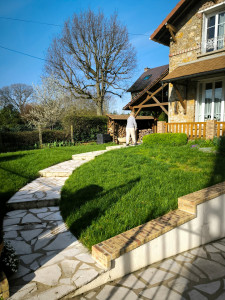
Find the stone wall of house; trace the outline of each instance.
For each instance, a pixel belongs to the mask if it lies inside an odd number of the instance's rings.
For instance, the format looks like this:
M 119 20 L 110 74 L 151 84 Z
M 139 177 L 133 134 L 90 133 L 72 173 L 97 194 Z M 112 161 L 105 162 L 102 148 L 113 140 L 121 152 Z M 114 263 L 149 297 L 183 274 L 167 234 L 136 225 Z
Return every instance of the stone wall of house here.
M 197 60 L 199 54 L 201 50 L 202 32 L 203 19 L 203 15 L 200 11 L 207 8 L 211 7 L 224 1 L 225 0 L 220 0 L 210 1 L 202 0 L 200 1 L 196 1 L 196 4 L 179 25 L 178 30 L 176 34 L 176 38 L 177 42 L 173 42 L 172 37 L 170 42 L 169 67 L 171 72 L 180 65 L 186 63 L 191 62 Z M 197 85 L 196 83 L 192 84 L 188 83 L 188 91 L 184 91 L 181 85 L 178 89 L 182 91 L 182 95 L 187 101 L 187 111 L 184 115 L 184 111 L 179 101 L 172 84 L 170 84 L 169 91 L 169 101 L 171 102 L 169 106 L 169 122 L 195 122 L 195 107 L 196 91 Z

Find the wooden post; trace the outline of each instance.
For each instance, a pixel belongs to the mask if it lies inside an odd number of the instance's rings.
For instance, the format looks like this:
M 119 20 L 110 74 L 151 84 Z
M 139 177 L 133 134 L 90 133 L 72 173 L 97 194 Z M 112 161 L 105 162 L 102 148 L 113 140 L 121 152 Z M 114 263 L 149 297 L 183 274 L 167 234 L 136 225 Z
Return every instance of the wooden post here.
M 72 123 L 70 129 L 71 139 L 71 141 L 74 145 L 74 128 Z
M 115 121 L 113 119 L 113 144 L 115 141 Z

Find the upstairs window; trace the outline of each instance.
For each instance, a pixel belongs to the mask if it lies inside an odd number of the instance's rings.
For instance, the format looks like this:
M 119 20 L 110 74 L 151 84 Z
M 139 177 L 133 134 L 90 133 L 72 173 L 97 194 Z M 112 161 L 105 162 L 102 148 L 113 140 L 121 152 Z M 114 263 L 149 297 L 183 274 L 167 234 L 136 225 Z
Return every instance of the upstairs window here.
M 202 49 L 204 53 L 219 50 L 225 47 L 225 11 L 221 12 L 219 12 L 205 16 L 205 23 L 203 37 L 203 42 Z

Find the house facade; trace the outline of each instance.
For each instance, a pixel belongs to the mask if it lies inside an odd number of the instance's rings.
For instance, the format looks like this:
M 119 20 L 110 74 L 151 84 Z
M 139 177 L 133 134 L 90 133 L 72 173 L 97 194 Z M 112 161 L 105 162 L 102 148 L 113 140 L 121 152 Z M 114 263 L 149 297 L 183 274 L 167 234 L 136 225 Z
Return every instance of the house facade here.
M 169 84 L 169 93 L 168 120 L 170 123 L 179 122 L 204 122 L 208 120 L 225 121 L 225 0 L 219 0 L 212 1 L 202 0 L 198 1 L 188 0 L 181 0 L 151 36 L 151 39 L 166 46 L 170 47 L 169 62 L 169 73 L 162 81 Z

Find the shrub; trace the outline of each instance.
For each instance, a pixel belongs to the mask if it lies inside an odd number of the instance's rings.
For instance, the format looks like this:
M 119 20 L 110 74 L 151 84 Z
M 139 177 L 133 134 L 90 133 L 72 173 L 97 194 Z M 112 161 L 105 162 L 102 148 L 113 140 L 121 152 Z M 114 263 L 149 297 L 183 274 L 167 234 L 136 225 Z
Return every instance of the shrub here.
M 157 134 L 152 134 L 144 136 L 143 139 L 143 144 L 148 146 L 155 145 L 178 146 L 179 146 L 187 144 L 187 135 L 183 133 L 163 133 L 165 134 L 159 133 L 155 133 Z
M 5 242 L 4 244 L 4 248 L 1 256 L 2 266 L 3 270 L 7 276 L 9 276 L 17 272 L 19 264 L 19 260 L 16 254 L 14 249 L 11 245 L 10 242 Z

